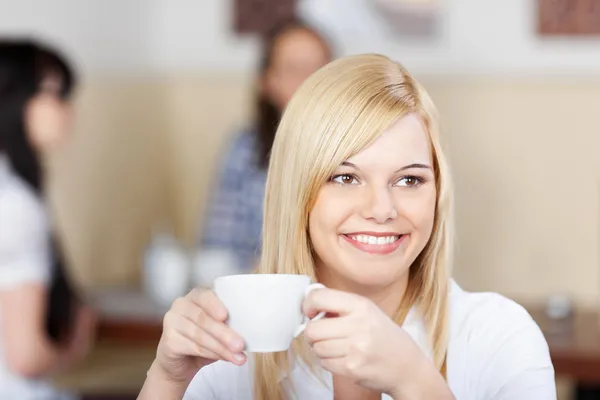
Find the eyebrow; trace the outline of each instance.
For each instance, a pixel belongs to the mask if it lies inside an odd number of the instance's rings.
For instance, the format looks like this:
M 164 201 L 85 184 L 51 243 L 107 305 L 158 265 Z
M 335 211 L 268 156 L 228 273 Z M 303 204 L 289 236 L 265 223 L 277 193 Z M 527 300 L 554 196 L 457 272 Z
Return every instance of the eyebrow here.
M 433 170 L 433 169 L 430 165 L 419 163 L 414 163 L 402 167 L 395 171 L 395 173 L 403 171 L 409 169 L 419 168 L 420 169 L 426 169 Z M 355 164 L 345 161 L 340 165 L 350 167 L 355 169 L 360 170 Z

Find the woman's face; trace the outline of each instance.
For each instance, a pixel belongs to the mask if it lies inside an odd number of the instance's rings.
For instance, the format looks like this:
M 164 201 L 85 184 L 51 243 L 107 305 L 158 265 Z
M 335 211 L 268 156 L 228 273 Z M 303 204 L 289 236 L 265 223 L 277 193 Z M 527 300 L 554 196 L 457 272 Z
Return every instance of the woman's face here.
M 409 268 L 428 242 L 432 232 L 436 203 L 436 188 L 430 143 L 421 119 L 415 115 L 407 115 L 394 123 L 369 147 L 344 162 L 325 185 L 319 191 L 316 202 L 309 216 L 309 233 L 316 255 L 316 265 L 320 280 L 328 286 L 347 289 L 359 287 L 382 288 L 398 282 L 407 282 Z
M 280 36 L 273 46 L 271 64 L 263 76 L 262 89 L 266 95 L 280 111 L 284 109 L 294 93 L 306 78 L 330 61 L 329 51 L 319 39 L 312 33 L 304 29 L 291 29 Z
M 62 145 L 68 138 L 72 123 L 72 113 L 71 106 L 69 102 L 61 98 L 60 94 L 63 83 L 62 77 L 58 74 L 49 74 L 40 82 L 40 87 L 38 92 L 28 103 L 25 110 L 25 124 L 29 139 L 34 147 L 39 151 L 46 152 L 54 150 Z

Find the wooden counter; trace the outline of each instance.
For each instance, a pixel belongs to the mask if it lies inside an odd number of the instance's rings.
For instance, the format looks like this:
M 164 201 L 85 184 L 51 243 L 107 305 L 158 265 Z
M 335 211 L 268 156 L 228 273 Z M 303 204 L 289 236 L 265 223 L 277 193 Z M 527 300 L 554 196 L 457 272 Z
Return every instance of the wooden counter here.
M 78 371 L 59 378 L 57 384 L 89 393 L 137 393 L 144 381 L 146 372 L 154 358 L 157 344 L 162 332 L 162 319 L 166 310 L 153 304 L 141 294 L 125 291 L 112 291 L 96 298 L 95 304 L 100 311 L 101 316 L 98 334 L 98 346 L 92 355 Z M 551 355 L 557 376 L 572 379 L 580 383 L 595 385 L 600 384 L 600 315 L 596 312 L 577 310 L 571 322 L 565 321 L 558 323 L 548 318 L 539 306 L 526 307 L 542 329 L 549 344 Z

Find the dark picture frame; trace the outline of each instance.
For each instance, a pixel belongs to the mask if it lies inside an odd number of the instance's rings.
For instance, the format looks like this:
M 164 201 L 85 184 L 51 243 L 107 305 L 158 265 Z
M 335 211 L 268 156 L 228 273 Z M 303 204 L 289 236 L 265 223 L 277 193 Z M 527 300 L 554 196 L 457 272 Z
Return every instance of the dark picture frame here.
M 293 18 L 296 14 L 297 0 L 234 0 L 233 23 L 233 27 L 236 34 L 264 34 L 283 21 Z
M 540 36 L 600 36 L 600 0 L 537 0 L 537 31 Z

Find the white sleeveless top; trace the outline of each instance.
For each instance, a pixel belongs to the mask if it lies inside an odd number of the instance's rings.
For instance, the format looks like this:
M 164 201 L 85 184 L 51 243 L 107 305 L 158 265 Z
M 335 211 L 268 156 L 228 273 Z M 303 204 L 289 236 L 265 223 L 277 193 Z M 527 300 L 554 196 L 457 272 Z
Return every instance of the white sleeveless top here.
M 469 293 L 462 290 L 453 280 L 450 296 L 450 333 L 447 357 L 447 381 L 452 392 L 457 400 L 557 400 L 553 366 L 550 357 L 547 343 L 540 329 L 523 307 L 500 295 L 493 293 Z M 230 363 L 218 361 L 200 370 L 187 389 L 184 400 L 252 400 L 252 366 L 247 364 L 240 367 Z M 325 371 L 321 372 L 324 384 L 310 373 L 306 365 L 298 361 L 292 367 L 290 377 L 282 376 L 282 379 L 291 379 L 296 392 L 288 392 L 288 399 L 311 400 L 333 400 L 332 375 Z M 427 344 L 425 327 L 414 309 L 407 316 L 403 328 L 430 358 L 432 352 Z M 381 399 L 392 399 L 384 394 Z

